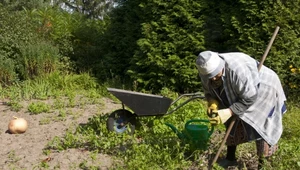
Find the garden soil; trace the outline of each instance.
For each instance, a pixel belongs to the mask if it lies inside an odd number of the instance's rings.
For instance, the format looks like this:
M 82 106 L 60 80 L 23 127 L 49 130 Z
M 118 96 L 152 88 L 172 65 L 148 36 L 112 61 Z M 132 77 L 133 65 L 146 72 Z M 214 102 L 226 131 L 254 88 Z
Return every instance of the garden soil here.
M 73 115 L 66 116 L 64 120 L 57 121 L 53 121 L 53 116 L 49 113 L 44 113 L 33 115 L 29 113 L 27 107 L 30 102 L 22 102 L 23 109 L 17 112 L 12 111 L 5 101 L 0 101 L 0 114 L 1 118 L 0 125 L 0 169 L 3 170 L 22 169 L 26 170 L 37 169 L 53 169 L 68 170 L 79 169 L 79 164 L 83 163 L 87 166 L 91 166 L 100 167 L 104 170 L 109 169 L 112 163 L 112 159 L 108 155 L 98 154 L 94 155 L 97 157 L 90 158 L 92 153 L 86 150 L 74 149 L 70 149 L 59 152 L 57 151 L 51 151 L 51 153 L 46 154 L 43 152 L 49 141 L 53 140 L 54 137 L 61 137 L 69 130 L 75 129 L 75 127 L 81 124 L 87 123 L 88 119 L 101 111 L 103 114 L 111 112 L 121 106 L 108 99 L 103 99 L 102 104 L 86 105 L 84 107 L 72 108 Z M 21 117 L 27 120 L 29 126 L 26 132 L 22 134 L 12 134 L 8 133 L 8 125 L 13 116 Z M 49 121 L 46 123 L 41 124 L 41 122 Z
M 34 101 L 21 102 L 22 108 L 19 112 L 11 111 L 11 107 L 7 105 L 7 101 L 0 101 L 0 114 L 1 118 L 0 125 L 0 170 L 33 170 L 48 169 L 71 170 L 83 169 L 90 166 L 97 167 L 101 170 L 111 169 L 112 164 L 114 160 L 108 155 L 90 152 L 90 151 L 82 149 L 69 149 L 61 151 L 52 151 L 46 154 L 45 149 L 48 143 L 56 137 L 63 137 L 67 131 L 74 131 L 80 124 L 84 124 L 88 122 L 88 119 L 98 114 L 108 114 L 117 109 L 121 109 L 121 104 L 106 98 L 102 98 L 98 104 L 89 104 L 82 106 L 77 106 L 69 108 L 68 112 L 73 113 L 63 117 L 63 120 L 57 120 L 58 110 L 48 113 L 30 114 L 27 109 L 29 104 Z M 8 125 L 13 116 L 20 117 L 27 120 L 29 126 L 26 132 L 22 134 L 12 134 L 8 133 Z M 252 166 L 256 167 L 257 163 L 253 157 L 255 155 L 246 155 L 242 154 L 240 160 L 242 168 L 246 166 L 248 170 Z M 215 132 L 211 138 L 211 142 L 218 146 L 219 146 L 225 133 L 219 133 Z M 53 105 L 53 101 L 43 101 L 50 105 Z M 241 169 L 236 167 L 232 167 L 232 169 Z

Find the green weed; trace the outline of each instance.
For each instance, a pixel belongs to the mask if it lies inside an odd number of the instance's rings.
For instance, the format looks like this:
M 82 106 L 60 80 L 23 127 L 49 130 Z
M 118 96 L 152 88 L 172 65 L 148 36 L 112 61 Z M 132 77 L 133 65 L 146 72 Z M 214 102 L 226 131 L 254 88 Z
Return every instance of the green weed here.
M 43 118 L 39 121 L 40 126 L 41 125 L 45 125 L 50 123 L 51 122 L 51 118 L 47 117 L 45 117 Z
M 53 106 L 55 109 L 61 109 L 65 107 L 66 107 L 66 105 L 63 99 L 59 98 L 60 99 L 55 99 Z
M 18 162 L 18 161 L 22 159 L 18 157 L 15 150 L 13 150 L 8 153 L 9 162 L 12 163 Z
M 10 101 L 6 104 L 9 106 L 10 106 L 11 110 L 16 112 L 20 111 L 23 107 L 19 102 L 15 101 Z
M 48 112 L 50 111 L 50 106 L 45 103 L 38 101 L 39 102 L 35 102 L 30 104 L 29 103 L 28 110 L 31 114 L 39 114 L 43 112 L 47 113 Z

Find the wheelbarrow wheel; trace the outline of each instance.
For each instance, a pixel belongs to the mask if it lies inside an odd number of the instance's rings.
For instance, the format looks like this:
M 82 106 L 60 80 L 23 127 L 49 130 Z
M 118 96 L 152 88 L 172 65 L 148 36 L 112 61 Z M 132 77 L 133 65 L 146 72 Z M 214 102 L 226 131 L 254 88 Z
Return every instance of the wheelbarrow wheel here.
M 123 109 L 119 109 L 111 113 L 107 121 L 107 127 L 109 131 L 113 131 L 117 133 L 123 133 L 127 130 L 128 134 L 133 134 L 135 130 L 136 120 L 136 118 L 134 114 L 127 110 Z

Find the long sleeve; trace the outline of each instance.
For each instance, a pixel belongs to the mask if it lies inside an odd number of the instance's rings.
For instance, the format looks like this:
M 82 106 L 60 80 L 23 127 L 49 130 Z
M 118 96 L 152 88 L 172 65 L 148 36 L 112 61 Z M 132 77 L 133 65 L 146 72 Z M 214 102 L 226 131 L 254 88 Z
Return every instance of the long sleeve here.
M 237 101 L 234 101 L 232 105 L 229 108 L 236 114 L 240 114 L 242 113 L 250 107 L 256 101 L 258 94 L 258 87 L 254 81 L 252 77 L 253 72 L 246 67 L 244 68 L 240 68 L 233 71 L 231 69 L 230 74 L 230 79 L 232 80 L 229 80 L 231 85 L 234 90 L 234 92 L 237 96 Z

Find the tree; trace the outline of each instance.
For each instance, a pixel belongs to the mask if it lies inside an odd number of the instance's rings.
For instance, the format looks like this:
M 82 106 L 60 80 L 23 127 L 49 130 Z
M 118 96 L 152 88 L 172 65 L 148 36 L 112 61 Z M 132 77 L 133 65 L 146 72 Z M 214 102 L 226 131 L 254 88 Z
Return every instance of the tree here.
M 32 10 L 30 9 L 37 9 L 45 7 L 50 5 L 51 4 L 51 0 L 0 0 L 0 3 L 7 8 L 13 11 L 18 10 L 16 11 L 21 11 L 25 8 L 26 9 Z
M 260 61 L 261 58 L 274 31 L 276 26 L 280 27 L 279 32 L 264 64 L 275 71 L 280 77 L 284 85 L 288 88 L 294 87 L 290 90 L 300 90 L 295 85 L 300 83 L 300 75 L 295 72 L 300 64 L 299 61 L 299 44 L 300 40 L 298 35 L 299 31 L 299 9 L 300 1 L 290 1 L 280 0 L 272 1 L 250 0 L 236 0 L 232 1 L 211 1 L 208 3 L 209 7 L 207 11 L 205 26 L 206 48 L 220 52 L 237 51 L 245 52 Z
M 131 66 L 128 72 L 132 79 L 138 82 L 141 88 L 143 88 L 157 92 L 163 87 L 167 87 L 180 92 L 184 92 L 193 90 L 199 86 L 199 82 L 197 78 L 197 73 L 194 62 L 198 53 L 204 49 L 203 25 L 204 23 L 202 9 L 205 8 L 205 1 L 191 1 L 187 0 L 171 1 L 165 2 L 167 1 L 151 0 L 140 5 L 143 9 L 144 17 L 147 18 L 142 24 L 142 37 L 137 41 L 138 47 L 131 61 Z
M 113 9 L 109 15 L 109 23 L 106 30 L 101 38 L 102 42 L 102 55 L 97 62 L 98 66 L 98 73 L 102 73 L 101 75 L 99 74 L 98 75 L 105 79 L 118 79 L 123 82 L 125 81 L 129 81 L 129 77 L 126 73 L 130 65 L 131 58 L 133 57 L 134 53 L 138 48 L 137 44 L 137 40 L 141 37 L 141 24 L 146 18 L 141 7 L 139 5 L 141 1 L 130 0 L 128 1 L 117 1 L 118 5 Z
M 53 0 L 53 3 L 56 5 L 60 6 L 64 9 L 70 12 L 78 12 L 83 14 L 87 16 L 87 18 L 94 18 L 99 19 L 99 18 L 103 19 L 103 17 L 107 16 L 107 14 L 113 7 L 115 3 L 114 4 L 114 0 Z

